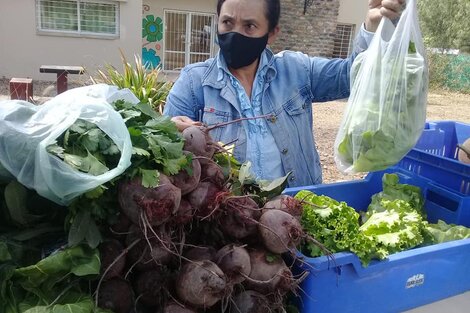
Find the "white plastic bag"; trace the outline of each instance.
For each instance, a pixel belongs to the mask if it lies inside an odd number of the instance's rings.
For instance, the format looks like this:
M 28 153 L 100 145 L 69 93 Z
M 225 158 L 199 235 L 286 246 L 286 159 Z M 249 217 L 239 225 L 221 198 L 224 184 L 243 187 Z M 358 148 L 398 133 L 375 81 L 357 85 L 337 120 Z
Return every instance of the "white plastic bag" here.
M 351 91 L 346 110 L 335 143 L 335 160 L 338 168 L 347 173 L 376 171 L 382 170 L 399 162 L 417 142 L 425 124 L 428 81 L 428 69 L 425 57 L 425 51 L 419 27 L 415 0 L 408 0 L 406 6 L 396 27 L 387 17 L 382 19 L 368 49 L 356 57 L 351 69 Z
M 72 89 L 53 98 L 42 105 L 36 106 L 28 102 L 16 100 L 0 101 L 0 168 L 5 168 L 1 171 L 5 176 L 5 169 L 26 187 L 34 189 L 41 195 L 59 204 L 66 205 L 70 203 L 72 199 L 102 184 L 123 173 L 131 165 L 132 145 L 128 130 L 120 114 L 113 109 L 110 103 L 122 99 L 135 104 L 140 101 L 127 89 L 118 90 L 117 87 L 101 84 Z M 57 157 L 48 153 L 46 147 L 51 144 L 74 123 L 78 118 L 95 124 L 114 141 L 121 152 L 120 160 L 116 168 L 97 176 L 77 171 Z

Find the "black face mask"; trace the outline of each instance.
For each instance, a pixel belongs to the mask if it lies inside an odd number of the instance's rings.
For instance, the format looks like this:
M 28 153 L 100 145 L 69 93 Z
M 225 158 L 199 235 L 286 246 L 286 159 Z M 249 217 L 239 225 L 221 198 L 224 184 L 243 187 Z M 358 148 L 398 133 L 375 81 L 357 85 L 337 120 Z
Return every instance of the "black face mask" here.
M 264 36 L 255 38 L 251 37 L 248 37 L 236 32 L 229 32 L 217 35 L 220 50 L 228 66 L 235 69 L 250 65 L 258 58 L 266 47 L 268 40 L 268 33 Z

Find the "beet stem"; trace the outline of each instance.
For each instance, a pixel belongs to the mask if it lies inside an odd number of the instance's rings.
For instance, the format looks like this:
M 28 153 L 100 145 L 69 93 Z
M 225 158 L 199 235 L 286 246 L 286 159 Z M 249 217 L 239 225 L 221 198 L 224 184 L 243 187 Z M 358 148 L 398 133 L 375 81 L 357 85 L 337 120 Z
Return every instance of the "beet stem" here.
M 129 250 L 141 241 L 140 237 L 134 241 L 121 252 L 116 258 L 105 270 L 98 283 L 95 294 L 95 306 L 98 307 L 99 290 L 103 281 L 104 278 L 111 268 L 123 257 L 127 254 Z
M 75 283 L 79 282 L 80 278 L 73 280 L 57 297 L 48 305 L 51 307 L 53 307 L 60 299 L 66 292 L 68 292 L 71 288 L 76 286 Z
M 168 296 L 176 303 L 181 306 L 181 307 L 186 308 L 186 306 L 175 298 L 170 292 L 167 292 Z
M 246 120 L 251 120 L 263 118 L 269 118 L 275 116 L 272 114 L 265 114 L 267 115 L 263 115 L 251 117 L 246 117 L 240 118 L 225 122 L 217 123 L 210 126 L 206 127 L 206 131 L 208 132 L 216 128 L 221 127 Z
M 246 279 L 254 283 L 261 284 L 269 283 L 275 279 L 276 277 L 277 279 L 277 275 L 275 275 L 269 279 L 267 280 L 260 280 L 254 279 L 245 274 L 241 272 L 240 271 L 240 275 L 244 277 Z
M 127 235 L 131 232 L 118 232 L 114 231 L 110 226 L 108 230 L 114 235 L 119 236 L 123 235 Z
M 220 204 L 223 200 L 228 193 L 229 195 L 229 192 L 227 192 L 221 191 L 223 192 L 219 192 L 216 196 L 215 201 L 216 204 L 213 210 L 206 216 L 202 218 L 201 217 L 201 221 L 203 221 L 208 218 L 212 216 L 220 207 Z
M 227 146 L 236 142 L 240 139 L 237 137 L 237 138 L 227 143 L 225 143 L 221 146 L 224 148 Z
M 147 235 L 147 230 L 150 229 L 153 234 L 160 243 L 164 250 L 165 250 L 171 254 L 175 255 L 179 257 L 180 255 L 169 248 L 163 240 L 159 237 L 150 224 L 146 215 L 142 213 L 141 217 L 143 220 L 144 226 L 144 236 L 149 246 L 151 252 L 153 248 Z M 176 246 L 173 247 L 176 249 Z
M 135 264 L 132 264 L 124 277 L 124 278 L 126 281 L 129 275 L 137 264 L 138 264 L 143 260 L 145 255 L 145 251 L 144 251 L 139 258 L 139 259 L 135 260 L 137 261 L 133 263 Z

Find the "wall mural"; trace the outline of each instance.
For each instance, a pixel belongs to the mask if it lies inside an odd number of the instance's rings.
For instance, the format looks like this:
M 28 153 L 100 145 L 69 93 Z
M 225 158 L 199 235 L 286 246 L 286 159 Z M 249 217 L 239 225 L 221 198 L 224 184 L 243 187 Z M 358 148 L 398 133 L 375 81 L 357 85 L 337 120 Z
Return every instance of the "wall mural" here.
M 142 59 L 144 63 L 147 68 L 155 68 L 161 64 L 161 57 L 157 54 L 161 53 L 161 44 L 159 43 L 163 38 L 163 21 L 161 17 L 156 17 L 152 14 L 147 14 L 150 10 L 150 5 L 143 5 L 142 15 L 145 16 L 142 20 L 142 38 L 143 42 L 142 49 Z

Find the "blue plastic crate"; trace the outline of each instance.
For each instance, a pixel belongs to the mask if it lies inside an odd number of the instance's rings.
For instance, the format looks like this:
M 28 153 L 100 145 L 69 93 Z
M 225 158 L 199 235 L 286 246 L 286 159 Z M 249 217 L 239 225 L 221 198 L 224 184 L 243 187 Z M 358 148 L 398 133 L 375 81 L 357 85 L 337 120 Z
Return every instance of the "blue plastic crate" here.
M 334 263 L 326 257 L 309 258 L 305 257 L 304 264 L 299 263 L 296 268 L 297 273 L 307 270 L 311 273 L 301 284 L 301 297 L 298 302 L 301 312 L 316 313 L 354 312 L 367 313 L 394 313 L 420 306 L 468 291 L 470 287 L 470 238 L 410 250 L 394 254 L 385 260 L 372 262 L 364 269 L 356 255 L 348 252 L 336 253 Z M 307 189 L 319 194 L 327 195 L 339 201 L 345 201 L 357 210 L 365 210 L 370 202 L 371 196 L 382 189 L 382 175 L 386 172 L 399 174 L 400 182 L 416 185 L 420 187 L 426 200 L 425 208 L 431 223 L 441 219 L 449 223 L 454 223 L 470 226 L 470 198 L 454 192 L 418 175 L 398 167 L 394 167 L 385 171 L 372 173 L 363 180 L 289 189 L 285 192 L 292 195 L 303 189 Z
M 462 144 L 466 139 L 470 138 L 470 124 L 452 121 L 434 121 L 426 123 L 426 124 L 422 134 L 415 147 L 416 149 L 428 152 L 428 153 L 451 159 L 457 160 L 458 144 Z
M 397 165 L 397 166 L 415 174 L 418 176 L 432 180 L 433 183 L 450 190 L 462 196 L 470 197 L 470 166 L 458 161 L 448 158 L 435 155 L 416 149 L 412 149 Z

